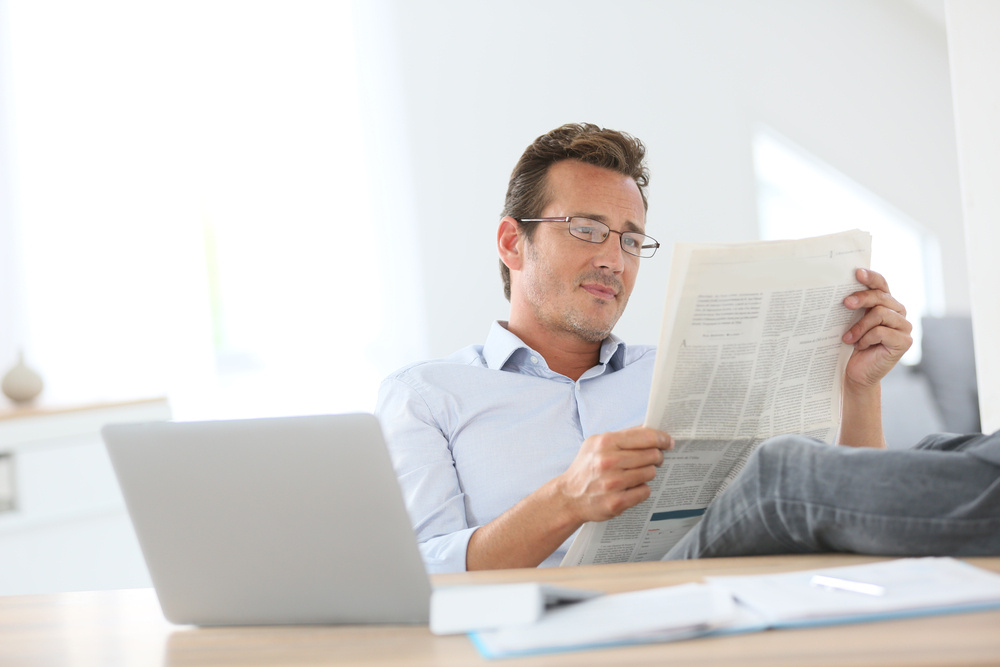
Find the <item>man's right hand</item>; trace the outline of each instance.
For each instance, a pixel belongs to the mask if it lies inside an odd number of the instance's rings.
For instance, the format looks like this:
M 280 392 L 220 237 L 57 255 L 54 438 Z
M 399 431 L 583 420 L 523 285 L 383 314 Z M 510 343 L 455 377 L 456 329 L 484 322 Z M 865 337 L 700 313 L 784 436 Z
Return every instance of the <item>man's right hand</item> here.
M 467 549 L 466 566 L 468 570 L 526 567 L 535 567 L 549 556 L 585 522 L 607 520 L 646 499 L 651 494 L 647 483 L 655 477 L 657 467 L 663 462 L 663 450 L 673 449 L 673 437 L 659 431 L 641 426 L 621 431 L 599 434 L 585 440 L 572 464 L 565 472 L 548 482 L 496 519 L 476 530 L 470 537 Z
M 657 468 L 664 460 L 663 452 L 673 448 L 673 438 L 664 432 L 646 427 L 636 427 L 625 430 L 598 434 L 586 439 L 570 467 L 556 479 L 556 485 L 566 504 L 566 509 L 574 515 L 581 524 L 588 521 L 602 521 L 612 518 L 649 497 L 650 491 L 648 484 L 655 476 Z

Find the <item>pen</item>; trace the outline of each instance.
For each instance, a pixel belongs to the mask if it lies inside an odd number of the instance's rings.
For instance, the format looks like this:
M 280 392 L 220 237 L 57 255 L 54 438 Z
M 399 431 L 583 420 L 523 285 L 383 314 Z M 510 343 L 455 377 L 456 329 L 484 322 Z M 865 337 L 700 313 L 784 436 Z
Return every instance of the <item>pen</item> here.
M 875 584 L 867 583 L 825 575 L 814 575 L 810 580 L 810 585 L 822 588 L 853 592 L 873 596 L 883 596 L 885 593 L 885 587 Z

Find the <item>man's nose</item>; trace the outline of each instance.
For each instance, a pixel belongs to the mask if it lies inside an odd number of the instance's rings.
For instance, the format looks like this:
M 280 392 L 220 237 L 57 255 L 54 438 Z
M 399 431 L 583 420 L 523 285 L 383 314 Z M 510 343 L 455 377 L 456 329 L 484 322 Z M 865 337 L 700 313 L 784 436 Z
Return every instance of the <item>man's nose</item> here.
M 621 244 L 621 233 L 614 230 L 609 230 L 609 233 L 605 240 L 597 246 L 599 250 L 595 258 L 595 263 L 601 268 L 607 268 L 619 273 L 623 270 L 625 261 L 624 254 Z

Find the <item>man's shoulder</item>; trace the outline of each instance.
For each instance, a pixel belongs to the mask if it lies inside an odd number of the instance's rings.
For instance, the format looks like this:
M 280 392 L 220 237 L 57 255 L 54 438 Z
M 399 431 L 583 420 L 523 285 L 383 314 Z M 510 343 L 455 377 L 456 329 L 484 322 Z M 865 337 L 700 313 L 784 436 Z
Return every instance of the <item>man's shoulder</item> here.
M 385 380 L 423 380 L 445 376 L 455 373 L 460 373 L 463 369 L 486 368 L 482 353 L 483 345 L 470 345 L 442 358 L 423 360 L 406 364 L 387 376 Z
M 648 360 L 655 357 L 657 347 L 654 345 L 637 345 L 631 344 L 626 346 L 625 351 L 625 356 L 626 362 L 635 361 L 640 359 L 644 359 Z
M 624 348 L 623 367 L 652 365 L 655 360 L 657 347 L 653 345 L 626 345 Z

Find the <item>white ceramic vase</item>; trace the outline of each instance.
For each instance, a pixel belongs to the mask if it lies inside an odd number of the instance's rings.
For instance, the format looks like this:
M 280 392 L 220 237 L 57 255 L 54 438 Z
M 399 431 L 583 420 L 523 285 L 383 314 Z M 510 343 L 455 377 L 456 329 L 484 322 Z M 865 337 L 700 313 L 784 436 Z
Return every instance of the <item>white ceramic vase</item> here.
M 43 388 L 43 381 L 38 373 L 25 364 L 23 353 L 19 353 L 17 364 L 4 375 L 0 388 L 6 396 L 16 403 L 28 403 L 40 394 Z

